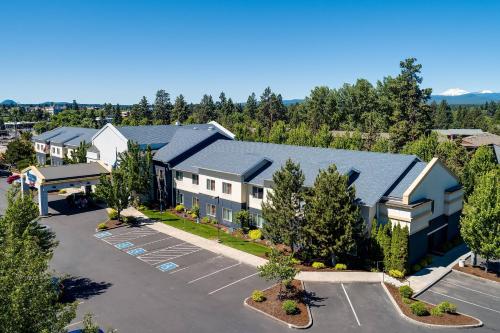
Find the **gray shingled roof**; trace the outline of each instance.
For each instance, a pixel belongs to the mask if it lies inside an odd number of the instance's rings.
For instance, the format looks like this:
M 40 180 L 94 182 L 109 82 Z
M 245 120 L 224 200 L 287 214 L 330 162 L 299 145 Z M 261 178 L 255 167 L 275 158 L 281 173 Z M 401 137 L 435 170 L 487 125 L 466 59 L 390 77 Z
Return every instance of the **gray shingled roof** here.
M 425 162 L 416 162 L 402 175 L 400 180 L 394 184 L 391 190 L 385 195 L 389 197 L 401 198 L 406 190 L 413 182 L 424 169 L 428 163 Z
M 484 132 L 480 129 L 435 129 L 431 130 L 441 135 L 447 135 L 445 136 L 451 135 L 462 136 L 466 136 L 475 135 L 483 133 Z
M 362 204 L 373 206 L 401 176 L 415 160 L 419 161 L 415 155 L 390 154 L 345 150 L 284 145 L 254 142 L 223 140 L 218 140 L 215 142 L 172 167 L 176 169 L 197 173 L 202 168 L 243 175 L 252 165 L 265 158 L 272 162 L 263 170 L 254 175 L 252 179 L 245 179 L 247 183 L 263 186 L 265 180 L 272 180 L 273 173 L 283 165 L 288 158 L 300 164 L 305 176 L 305 186 L 312 186 L 320 169 L 324 169 L 335 163 L 340 172 L 347 173 L 352 169 L 359 171 L 359 175 L 353 182 L 358 197 Z
M 33 137 L 33 141 L 43 141 L 52 144 L 56 144 L 74 146 L 76 147 L 80 145 L 80 142 L 91 142 L 92 137 L 97 131 L 96 129 L 76 127 L 61 127 L 54 129 Z
M 37 168 L 40 173 L 45 177 L 45 181 L 50 181 L 77 178 L 95 176 L 109 173 L 103 166 L 98 163 L 82 163 L 78 164 L 71 164 L 60 166 L 45 167 Z
M 116 127 L 124 137 L 141 145 L 153 145 L 157 146 L 152 149 L 158 149 L 171 141 L 178 129 L 189 129 L 208 130 L 210 127 L 214 132 L 218 131 L 217 128 L 212 125 L 206 124 L 195 124 L 193 125 L 184 125 L 180 126 L 174 125 L 168 125 L 126 126 Z

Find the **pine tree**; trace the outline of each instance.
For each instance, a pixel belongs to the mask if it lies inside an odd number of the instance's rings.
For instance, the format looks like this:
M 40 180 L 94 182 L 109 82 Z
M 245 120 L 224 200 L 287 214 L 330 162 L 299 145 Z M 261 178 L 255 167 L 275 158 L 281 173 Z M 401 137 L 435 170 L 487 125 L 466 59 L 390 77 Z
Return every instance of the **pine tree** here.
M 347 259 L 349 255 L 356 251 L 358 243 L 361 238 L 364 224 L 360 214 L 359 206 L 355 204 L 356 197 L 354 187 L 349 186 L 349 180 L 347 175 L 341 175 L 337 170 L 336 165 L 331 165 L 328 169 L 320 171 L 316 179 L 313 187 L 306 199 L 306 224 L 304 228 L 304 236 L 307 240 L 306 247 L 314 257 L 332 258 L 332 263 L 334 263 L 336 258 L 343 260 Z
M 181 123 L 185 122 L 188 119 L 189 115 L 189 108 L 185 100 L 183 95 L 181 93 L 176 99 L 173 107 L 172 114 L 172 120 L 174 121 L 178 121 Z
M 244 107 L 244 115 L 249 119 L 255 119 L 258 107 L 258 104 L 255 93 L 252 93 L 248 98 L 246 103 Z
M 377 237 L 377 241 L 382 250 L 383 256 L 384 268 L 388 269 L 392 267 L 391 258 L 392 260 L 391 253 L 391 240 L 392 236 L 391 227 L 391 223 L 389 222 L 378 228 Z
M 170 101 L 170 95 L 163 90 L 158 90 L 156 94 L 156 98 L 153 107 L 153 120 L 155 124 L 169 124 L 171 120 L 170 121 L 171 115 L 172 105 Z
M 212 96 L 208 95 L 205 94 L 202 99 L 200 103 L 197 107 L 196 117 L 198 122 L 202 123 L 206 123 L 216 118 L 216 110 L 215 105 L 213 101 Z
M 272 190 L 267 193 L 267 200 L 262 203 L 262 210 L 263 216 L 266 222 L 264 226 L 264 235 L 275 244 L 282 243 L 290 247 L 293 252 L 303 240 L 303 235 L 302 231 L 305 221 L 303 206 L 305 195 L 303 186 L 305 177 L 299 165 L 294 163 L 289 159 L 282 167 L 273 174 L 273 183 Z
M 440 102 L 440 103 L 436 108 L 436 112 L 434 116 L 433 123 L 434 128 L 439 129 L 446 129 L 450 127 L 452 125 L 453 119 L 451 108 L 445 100 L 444 100 Z
M 113 124 L 116 125 L 120 125 L 122 121 L 122 119 L 121 108 L 119 104 L 115 104 L 117 105 L 113 108 L 113 116 L 112 114 L 113 120 Z
M 474 154 L 470 160 L 466 165 L 464 171 L 464 183 L 465 193 L 466 197 L 472 193 L 475 185 L 478 178 L 497 167 L 497 164 L 495 160 L 495 156 L 491 147 L 487 146 L 482 146 L 477 149 Z

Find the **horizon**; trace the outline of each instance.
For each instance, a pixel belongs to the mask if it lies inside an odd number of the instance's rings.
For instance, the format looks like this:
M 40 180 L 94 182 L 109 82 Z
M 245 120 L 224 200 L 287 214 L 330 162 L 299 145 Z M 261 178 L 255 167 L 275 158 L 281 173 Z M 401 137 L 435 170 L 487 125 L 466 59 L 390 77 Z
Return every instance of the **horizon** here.
M 22 104 L 38 104 L 46 101 L 67 102 L 74 100 L 82 104 L 118 103 L 127 105 L 137 103 L 143 95 L 152 103 L 156 90 L 163 89 L 173 97 L 183 94 L 189 102 L 197 103 L 205 93 L 217 98 L 222 90 L 237 103 L 244 102 L 253 91 L 258 97 L 268 85 L 286 100 L 303 99 L 316 86 L 326 85 L 334 89 L 363 77 L 373 84 L 384 77 L 398 75 L 399 61 L 414 56 L 422 66 L 423 86 L 433 88 L 434 96 L 455 87 L 472 92 L 486 90 L 500 92 L 500 67 L 492 66 L 500 56 L 500 45 L 493 43 L 500 28 L 500 3 L 493 1 L 474 3 L 463 1 L 443 1 L 436 4 L 429 1 L 404 3 L 363 1 L 362 5 L 345 3 L 282 1 L 247 3 L 243 1 L 210 3 L 193 1 L 179 3 L 171 2 L 146 1 L 141 3 L 110 1 L 86 1 L 40 3 L 28 0 L 20 4 L 4 3 L 4 17 L 0 24 L 0 31 L 6 31 L 0 51 L 3 68 L 0 84 L 0 100 L 11 99 Z

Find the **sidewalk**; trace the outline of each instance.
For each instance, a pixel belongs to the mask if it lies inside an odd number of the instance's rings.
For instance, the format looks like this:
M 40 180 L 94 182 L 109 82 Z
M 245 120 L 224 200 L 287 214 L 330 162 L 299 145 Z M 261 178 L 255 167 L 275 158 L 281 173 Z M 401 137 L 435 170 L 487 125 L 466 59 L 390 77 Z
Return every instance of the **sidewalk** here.
M 471 254 L 464 243 L 456 247 L 441 257 L 437 256 L 433 256 L 433 260 L 432 264 L 428 266 L 408 277 L 409 284 L 414 291 L 416 295 L 420 294 L 451 271 L 452 267 L 457 263 L 460 258 L 465 258 Z

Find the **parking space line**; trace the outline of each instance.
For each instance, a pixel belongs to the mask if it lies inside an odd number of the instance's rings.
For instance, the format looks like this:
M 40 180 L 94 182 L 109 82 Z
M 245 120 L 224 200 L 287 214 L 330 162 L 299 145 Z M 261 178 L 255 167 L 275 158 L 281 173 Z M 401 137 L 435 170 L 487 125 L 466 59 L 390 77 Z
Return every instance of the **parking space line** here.
M 180 269 L 175 270 L 167 274 L 173 274 L 177 272 L 182 271 L 188 268 L 193 267 L 191 266 L 188 266 L 184 267 Z
M 163 238 L 159 240 L 149 242 L 142 244 L 134 246 L 137 247 L 141 247 L 147 245 L 148 245 L 159 242 L 165 240 L 167 240 L 172 238 L 174 238 L 170 236 L 170 237 Z
M 431 290 L 429 290 L 430 292 L 446 297 L 459 301 L 465 303 L 481 308 L 494 312 L 499 313 L 500 315 L 500 311 L 493 309 L 480 305 L 474 303 L 458 298 L 445 294 L 441 293 Z
M 442 281 L 443 283 L 455 286 L 461 288 L 484 295 L 499 299 L 500 299 L 500 297 L 498 296 L 493 295 L 480 291 L 470 288 L 466 287 L 462 285 L 453 283 L 448 281 Z
M 231 268 L 237 266 L 241 264 L 241 262 L 238 262 L 238 263 L 231 265 L 213 272 L 200 277 L 195 279 L 188 282 L 188 284 L 190 284 L 205 278 L 213 275 Z
M 342 288 L 345 294 L 349 304 L 351 308 L 356 320 L 358 324 L 358 326 L 361 326 L 360 322 L 353 306 L 349 297 L 343 284 L 342 282 L 341 284 Z
M 138 258 L 142 261 L 147 263 L 151 265 L 156 265 L 160 263 L 174 259 L 180 258 L 181 257 L 192 254 L 202 250 L 201 248 L 198 249 L 193 251 L 187 252 L 177 255 L 166 255 L 150 258 L 140 258 L 144 256 L 140 256 L 136 257 Z
M 235 281 L 219 288 L 208 293 L 208 295 L 211 295 L 217 292 L 233 285 L 249 278 L 258 274 L 260 273 L 258 272 L 252 274 Z
M 183 244 L 187 243 L 186 242 L 183 242 L 176 244 L 165 248 L 153 251 L 148 253 L 148 254 L 152 254 L 162 251 L 166 249 L 169 249 L 177 246 Z
M 184 267 L 180 269 L 170 272 L 169 274 L 173 274 L 177 272 L 182 271 L 186 269 L 194 267 L 196 265 L 190 265 L 185 267 Z M 223 257 L 223 255 L 217 255 L 217 256 L 210 258 L 204 262 L 207 262 L 205 263 L 211 262 L 218 258 Z

